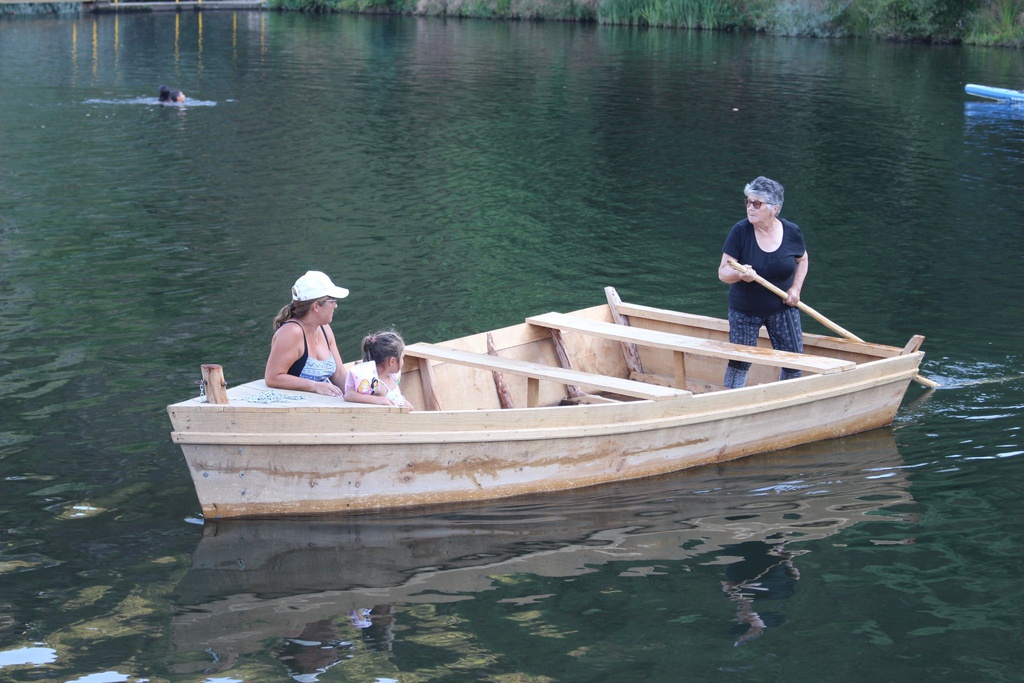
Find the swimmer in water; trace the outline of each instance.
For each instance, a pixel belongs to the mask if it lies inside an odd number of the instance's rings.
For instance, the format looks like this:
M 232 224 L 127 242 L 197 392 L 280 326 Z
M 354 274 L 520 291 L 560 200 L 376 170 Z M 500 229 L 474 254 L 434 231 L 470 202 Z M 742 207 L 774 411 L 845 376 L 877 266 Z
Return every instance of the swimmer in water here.
M 180 103 L 186 100 L 185 94 L 179 90 L 171 90 L 167 85 L 161 85 L 159 91 L 159 102 L 164 103 Z

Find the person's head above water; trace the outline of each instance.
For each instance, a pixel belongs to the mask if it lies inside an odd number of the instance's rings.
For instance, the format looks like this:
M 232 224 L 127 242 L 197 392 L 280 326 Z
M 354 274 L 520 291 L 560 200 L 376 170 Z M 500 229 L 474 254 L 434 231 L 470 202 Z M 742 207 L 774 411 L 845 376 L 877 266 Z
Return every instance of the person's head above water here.
M 171 90 L 167 85 L 161 85 L 159 89 L 159 102 L 184 102 L 186 98 L 185 94 L 179 90 Z

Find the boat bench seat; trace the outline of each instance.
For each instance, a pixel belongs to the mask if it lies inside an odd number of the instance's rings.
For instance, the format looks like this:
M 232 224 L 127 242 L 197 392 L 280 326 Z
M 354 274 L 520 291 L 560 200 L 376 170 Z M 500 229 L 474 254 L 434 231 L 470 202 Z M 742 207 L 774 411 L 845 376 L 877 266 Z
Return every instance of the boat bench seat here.
M 685 386 L 684 354 L 688 353 L 771 366 L 788 368 L 822 374 L 830 374 L 853 368 L 856 364 L 852 361 L 775 350 L 768 348 L 740 345 L 722 341 L 701 338 L 583 318 L 553 312 L 527 318 L 527 323 L 548 328 L 595 336 L 616 341 L 669 350 L 675 352 L 676 386 Z
M 509 359 L 482 353 L 478 353 L 427 343 L 416 343 L 405 347 L 405 355 L 413 357 L 467 366 L 490 371 L 528 377 L 528 407 L 537 406 L 539 380 L 576 385 L 593 389 L 643 399 L 656 400 L 693 395 L 689 391 L 610 376 L 584 372 L 522 360 Z

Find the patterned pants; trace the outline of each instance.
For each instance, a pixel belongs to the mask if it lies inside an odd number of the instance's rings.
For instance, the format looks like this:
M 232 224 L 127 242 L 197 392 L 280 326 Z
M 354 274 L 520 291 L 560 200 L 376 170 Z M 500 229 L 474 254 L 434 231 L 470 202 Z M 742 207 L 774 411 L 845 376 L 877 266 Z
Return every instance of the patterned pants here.
M 730 325 L 729 339 L 732 343 L 755 346 L 762 326 L 766 327 L 773 348 L 777 350 L 803 353 L 803 346 L 800 313 L 796 307 L 789 307 L 775 314 L 765 317 L 746 315 L 730 309 L 728 315 Z M 725 388 L 742 388 L 745 384 L 751 363 L 729 360 L 723 384 Z M 801 377 L 801 371 L 785 368 L 781 368 L 779 379 L 783 380 Z

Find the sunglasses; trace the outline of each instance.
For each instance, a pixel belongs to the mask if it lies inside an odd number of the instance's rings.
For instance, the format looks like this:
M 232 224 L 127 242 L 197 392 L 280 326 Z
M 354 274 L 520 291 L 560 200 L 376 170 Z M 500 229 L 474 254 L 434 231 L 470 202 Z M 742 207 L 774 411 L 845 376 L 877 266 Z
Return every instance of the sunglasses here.
M 760 210 L 762 206 L 769 205 L 769 203 L 764 201 L 758 200 L 754 200 L 747 198 L 745 203 L 747 207 L 753 206 L 753 208 Z

